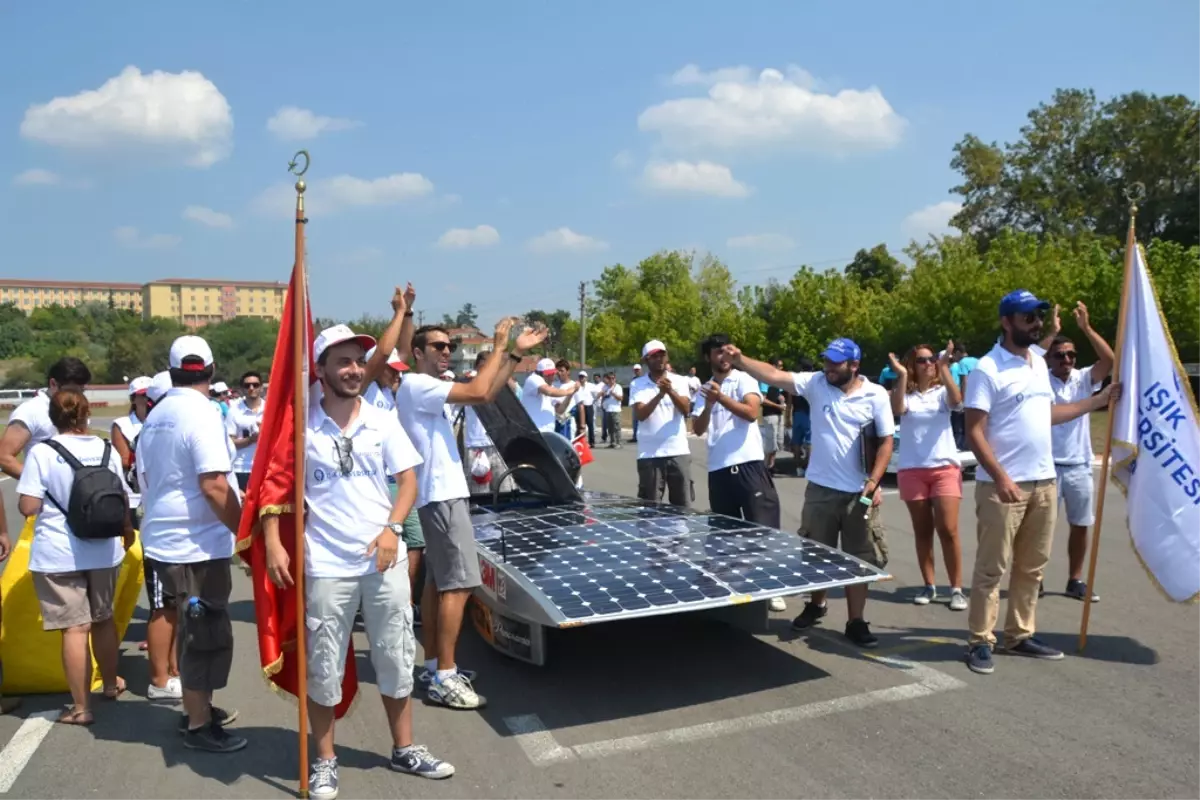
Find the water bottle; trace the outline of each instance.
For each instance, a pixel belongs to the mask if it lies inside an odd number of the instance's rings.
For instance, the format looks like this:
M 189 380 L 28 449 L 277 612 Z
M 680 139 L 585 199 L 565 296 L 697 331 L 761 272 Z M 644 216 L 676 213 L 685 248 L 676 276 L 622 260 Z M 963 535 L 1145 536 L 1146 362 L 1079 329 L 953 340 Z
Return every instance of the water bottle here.
M 206 604 L 198 597 L 193 596 L 188 599 L 186 612 L 189 618 L 198 618 L 202 617 L 206 614 L 207 608 Z

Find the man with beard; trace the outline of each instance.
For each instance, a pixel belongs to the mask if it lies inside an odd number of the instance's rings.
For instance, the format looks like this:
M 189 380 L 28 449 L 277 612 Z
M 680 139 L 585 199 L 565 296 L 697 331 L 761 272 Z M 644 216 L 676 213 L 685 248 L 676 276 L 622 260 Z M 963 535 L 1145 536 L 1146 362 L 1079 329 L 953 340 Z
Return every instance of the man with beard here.
M 637 465 L 639 499 L 660 503 L 665 490 L 671 505 L 688 508 L 694 499 L 694 491 L 690 471 L 690 452 L 685 421 L 691 409 L 686 378 L 668 372 L 668 355 L 665 345 L 660 340 L 652 340 L 643 347 L 642 354 L 650 375 L 636 377 L 630 387 L 630 401 L 634 418 L 640 425 L 639 429 Z
M 415 650 L 408 579 L 400 538 L 404 521 L 417 496 L 414 468 L 421 460 L 394 414 L 368 404 L 361 396 L 365 375 L 365 351 L 376 343 L 372 337 L 357 334 L 343 324 L 321 331 L 312 347 L 318 377 L 324 390 L 319 402 L 311 404 L 307 418 L 305 492 L 305 614 L 308 625 L 308 708 L 317 752 L 309 784 L 312 798 L 337 798 L 338 776 L 335 748 L 335 708 L 341 701 L 342 674 L 356 616 L 361 608 L 372 663 L 391 733 L 390 769 L 427 778 L 447 778 L 455 769 L 413 742 L 412 697 Z M 292 584 L 290 559 L 280 538 L 277 515 L 263 516 L 268 575 L 280 589 Z M 392 498 L 386 477 L 391 476 L 399 488 Z
M 807 399 L 814 410 L 812 421 L 812 450 L 807 471 L 808 480 L 801 517 L 801 535 L 828 546 L 840 548 L 851 555 L 882 568 L 887 564 L 887 549 L 877 509 L 881 499 L 879 486 L 893 451 L 894 418 L 886 391 L 859 373 L 862 353 L 858 345 L 847 338 L 838 338 L 823 351 L 824 372 L 788 373 L 763 362 L 751 360 L 730 344 L 726 349 L 732 363 L 763 383 L 793 392 Z M 860 647 L 871 648 L 879 643 L 864 617 L 868 586 L 863 585 L 845 587 L 848 612 L 845 636 Z M 800 615 L 793 620 L 793 630 L 806 630 L 827 615 L 826 592 L 814 592 Z M 873 459 L 868 464 L 868 441 L 879 438 Z
M 1049 558 L 1058 502 L 1051 428 L 1108 405 L 1110 395 L 1119 397 L 1120 387 L 1116 384 L 1080 402 L 1056 404 L 1046 361 L 1030 348 L 1041 338 L 1045 313 L 1050 304 L 1023 289 L 1006 294 L 998 308 L 1003 335 L 971 374 L 965 399 L 967 440 L 978 461 L 976 480 L 977 551 L 968 610 L 969 640 L 965 659 L 970 670 L 982 674 L 993 673 L 994 627 L 999 617 L 999 584 L 1005 572 L 1010 571 L 1004 648 L 1011 654 L 1050 660 L 1063 659 L 1063 653 L 1034 638 L 1038 590 Z
M 425 561 L 427 570 L 422 609 L 426 665 L 421 681 L 428 680 L 430 701 L 456 709 L 478 709 L 487 701 L 475 692 L 468 672 L 458 671 L 455 652 L 468 596 L 481 581 L 468 500 L 470 494 L 447 406 L 471 406 L 490 402 L 502 391 L 526 351 L 545 341 L 547 330 L 524 331 L 508 353 L 508 337 L 515 320 L 507 318 L 496 325 L 493 353 L 469 382 L 442 381 L 439 376 L 449 368 L 451 354 L 456 348 L 445 328 L 434 325 L 418 327 L 412 339 L 413 368 L 402 381 L 397 400 L 401 422 L 424 462 L 417 468 L 418 486 L 417 508 L 426 542 Z

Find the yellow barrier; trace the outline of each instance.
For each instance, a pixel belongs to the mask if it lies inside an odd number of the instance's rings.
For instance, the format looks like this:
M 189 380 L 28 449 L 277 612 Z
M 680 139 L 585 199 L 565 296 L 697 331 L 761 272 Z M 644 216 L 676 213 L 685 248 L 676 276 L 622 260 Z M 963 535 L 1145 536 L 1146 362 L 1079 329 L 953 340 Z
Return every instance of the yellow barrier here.
M 43 630 L 40 608 L 34 589 L 29 565 L 33 532 L 33 518 L 28 518 L 0 577 L 0 658 L 3 662 L 3 683 L 0 687 L 0 694 L 9 695 L 60 693 L 68 691 L 62 664 L 60 632 Z M 123 640 L 126 630 L 136 608 L 144 578 L 140 539 L 127 551 L 123 561 L 114 598 L 114 616 L 119 640 Z M 93 691 L 103 690 L 102 681 L 93 655 Z

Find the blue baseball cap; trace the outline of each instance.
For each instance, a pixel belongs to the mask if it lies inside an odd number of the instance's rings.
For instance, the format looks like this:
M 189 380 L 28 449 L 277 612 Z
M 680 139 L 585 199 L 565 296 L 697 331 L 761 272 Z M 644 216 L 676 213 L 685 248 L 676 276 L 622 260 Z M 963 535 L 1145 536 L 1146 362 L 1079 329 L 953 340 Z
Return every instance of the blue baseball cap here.
M 841 363 L 847 361 L 861 361 L 862 353 L 861 348 L 854 342 L 847 338 L 839 338 L 832 341 L 822 353 L 823 358 L 836 363 Z
M 1039 310 L 1048 310 L 1052 304 L 1038 298 L 1028 290 L 1020 289 L 1009 293 L 1002 298 L 999 308 L 999 316 L 1008 316 L 1019 313 L 1029 313 Z

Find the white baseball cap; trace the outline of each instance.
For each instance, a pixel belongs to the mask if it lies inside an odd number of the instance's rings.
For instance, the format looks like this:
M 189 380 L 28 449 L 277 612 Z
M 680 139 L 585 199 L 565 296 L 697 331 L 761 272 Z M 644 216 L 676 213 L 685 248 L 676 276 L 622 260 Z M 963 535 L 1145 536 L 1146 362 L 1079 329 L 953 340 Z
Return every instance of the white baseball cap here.
M 640 371 L 642 369 L 642 365 L 639 363 L 632 365 L 632 369 L 636 371 Z
M 579 377 L 584 377 L 584 378 L 588 377 L 588 372 L 585 370 L 581 370 L 577 373 Z
M 226 383 L 222 381 L 219 381 L 211 385 L 211 391 L 220 394 L 227 393 L 229 389 Z
M 390 354 L 386 363 L 390 367 L 399 371 L 406 371 L 408 367 L 401 357 L 397 349 L 393 349 Z M 377 346 L 374 346 L 367 350 L 365 357 L 368 361 L 372 358 L 377 350 Z
M 130 381 L 129 386 L 129 395 L 135 395 L 146 394 L 152 384 L 152 378 L 148 376 L 139 376 Z
M 363 334 L 356 334 L 346 325 L 340 324 L 322 330 L 315 340 L 313 347 L 313 357 L 315 361 L 320 361 L 322 355 L 328 348 L 349 341 L 356 341 L 367 351 L 372 350 L 376 345 L 376 341 L 373 337 Z
M 645 344 L 642 350 L 642 357 L 644 358 L 656 352 L 665 352 L 667 349 L 665 345 L 659 340 L 651 340 Z
M 147 397 L 153 402 L 157 403 L 173 386 L 169 371 L 163 371 L 156 374 L 151 380 L 151 384 L 147 390 Z
M 173 369 L 182 369 L 186 371 L 201 371 L 213 364 L 213 356 L 210 346 L 203 338 L 193 335 L 186 335 L 178 338 L 173 342 L 169 352 L 169 366 Z M 192 363 L 184 364 L 185 360 L 192 360 Z M 196 360 L 200 361 L 200 364 L 195 364 Z
M 443 379 L 449 379 L 453 380 L 456 376 L 455 372 L 451 370 L 447 370 L 440 374 Z
M 536 365 L 536 371 L 540 373 L 556 372 L 556 368 L 554 360 L 550 358 L 541 358 Z

